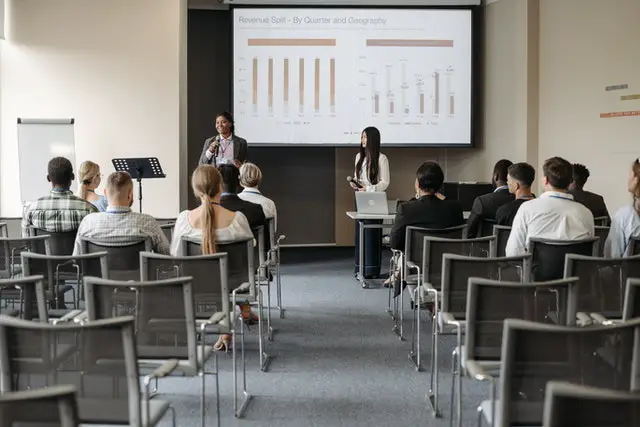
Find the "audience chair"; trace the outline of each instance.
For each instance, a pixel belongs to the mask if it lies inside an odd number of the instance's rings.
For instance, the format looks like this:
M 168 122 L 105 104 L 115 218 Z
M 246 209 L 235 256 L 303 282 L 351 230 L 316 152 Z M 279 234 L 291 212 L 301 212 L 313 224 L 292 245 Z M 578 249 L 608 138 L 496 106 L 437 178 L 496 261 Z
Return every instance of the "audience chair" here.
M 389 235 L 393 226 L 394 220 L 390 219 L 383 220 L 384 229 L 382 229 L 383 239 L 383 246 L 389 246 L 390 240 Z M 388 212 L 392 214 L 396 213 L 399 202 L 399 199 L 387 199 Z
M 16 238 L 21 236 L 22 232 L 22 217 L 0 217 L 0 223 L 6 224 L 6 235 L 0 234 L 1 237 L 7 237 Z
M 257 302 L 259 315 L 258 327 L 259 359 L 262 372 L 267 370 L 272 357 L 268 354 L 264 336 L 262 292 L 260 288 L 256 286 L 255 277 L 253 238 L 228 243 L 222 242 L 217 242 L 217 249 L 218 253 L 226 252 L 228 255 L 228 287 L 232 290 L 237 290 L 236 297 L 236 302 L 241 303 L 252 303 Z M 188 256 L 197 255 L 202 255 L 201 240 L 183 237 L 182 241 L 183 249 L 182 253 Z
M 480 226 L 479 235 L 476 237 L 483 237 L 492 236 L 493 234 L 493 228 L 496 224 L 496 221 L 491 219 L 485 218 L 483 218 Z
M 246 385 L 246 368 L 244 348 L 244 332 L 238 326 L 238 318 L 234 313 L 237 294 L 237 288 L 232 291 L 231 306 L 229 296 L 229 288 L 227 283 L 228 267 L 228 253 L 222 253 L 175 257 L 147 252 L 142 252 L 140 256 L 141 272 L 141 278 L 143 282 L 188 276 L 192 277 L 191 288 L 194 304 L 194 313 L 197 323 L 206 320 L 212 321 L 213 325 L 207 329 L 207 334 L 232 334 L 233 349 L 232 347 L 234 382 L 237 388 L 236 353 L 235 349 L 236 335 L 241 334 L 241 349 L 242 377 L 244 402 L 248 403 L 250 397 Z M 228 313 L 230 324 L 225 317 L 225 313 Z M 235 409 L 238 413 L 237 401 L 237 397 Z M 234 388 L 234 397 L 238 395 Z
M 493 225 L 493 234 L 496 238 L 495 253 L 491 254 L 492 257 L 506 257 L 506 247 L 507 243 L 511 230 L 511 226 Z
M 436 236 L 444 238 L 461 239 L 465 233 L 466 225 L 459 226 L 442 229 L 434 229 L 412 226 L 406 227 L 405 234 L 405 245 L 402 257 L 402 267 L 400 271 L 401 279 L 394 288 L 394 297 L 400 295 L 399 308 L 397 299 L 395 300 L 394 309 L 394 314 L 395 324 L 393 329 L 399 336 L 400 340 L 404 340 L 403 327 L 404 295 L 404 288 L 408 285 L 414 285 L 418 288 L 420 287 L 425 266 L 423 261 L 424 237 L 429 236 Z M 416 274 L 409 274 L 415 270 Z
M 532 266 L 532 277 L 534 281 L 546 281 L 555 280 L 563 278 L 565 258 L 566 254 L 576 254 L 588 256 L 597 256 L 599 240 L 597 236 L 580 240 L 555 240 L 536 238 L 530 238 L 528 246 L 528 253 L 533 255 Z
M 61 256 L 48 255 L 26 252 L 22 252 L 22 267 L 24 275 L 42 275 L 44 279 L 45 299 L 51 308 L 47 311 L 48 317 L 53 319 L 68 320 L 80 314 L 80 301 L 84 300 L 82 282 L 83 276 L 89 276 L 106 278 L 108 273 L 107 252 L 98 252 L 89 254 Z M 65 298 L 67 292 L 71 292 L 73 297 L 73 305 L 72 310 L 68 310 Z M 73 270 L 73 275 L 66 273 Z M 25 308 L 30 306 L 25 302 Z
M 139 253 L 144 251 L 151 252 L 152 248 L 152 244 L 150 239 L 141 239 L 127 243 L 115 243 L 104 240 L 80 238 L 81 248 L 81 254 L 87 254 L 101 252 L 107 252 L 108 277 L 115 280 L 140 280 L 140 260 Z
M 136 326 L 133 316 L 92 322 L 84 324 L 70 322 L 56 325 L 40 322 L 32 322 L 3 316 L 0 320 L 0 347 L 5 349 L 0 355 L 0 373 L 4 379 L 14 379 L 0 382 L 0 394 L 59 385 L 71 385 L 77 388 L 78 413 L 81 423 L 106 425 L 121 424 L 135 426 L 156 426 L 168 411 L 173 411 L 168 402 L 157 399 L 150 400 L 148 384 L 153 378 L 165 376 L 175 362 L 163 366 L 144 378 L 145 392 L 141 393 L 136 360 L 135 335 Z M 173 413 L 173 426 L 177 424 Z
M 19 296 L 17 299 L 20 304 L 17 310 L 14 304 L 10 310 L 8 304 L 2 312 L 2 314 L 22 318 L 28 320 L 38 319 L 45 322 L 48 321 L 47 303 L 45 297 L 44 277 L 39 275 L 20 277 L 5 279 L 0 279 L 0 293 L 8 289 L 15 293 L 17 292 Z
M 609 227 L 610 225 L 610 221 L 609 217 L 605 216 L 601 216 L 599 217 L 594 217 L 594 223 L 596 227 L 602 226 L 603 227 Z
M 457 347 L 452 353 L 451 426 L 457 419 L 457 426 L 461 426 L 462 398 L 462 377 L 466 376 L 479 381 L 485 381 L 484 372 L 494 375 L 500 370 L 503 329 L 504 320 L 510 318 L 563 325 L 575 325 L 575 305 L 577 278 L 565 279 L 551 282 L 523 283 L 477 278 L 473 277 L 468 279 L 468 288 L 466 296 L 466 319 L 464 345 Z M 457 415 L 454 419 L 454 409 Z
M 168 223 L 160 225 L 160 227 L 165 235 L 165 236 L 170 243 L 172 240 L 173 232 L 175 225 L 175 223 Z
M 222 322 L 225 327 L 231 326 L 230 312 L 224 310 L 224 306 L 219 306 L 213 316 L 208 320 L 196 321 L 192 287 L 192 277 L 184 277 L 155 281 L 117 281 L 88 277 L 84 278 L 88 321 L 92 321 L 125 315 L 133 315 L 136 320 L 136 350 L 138 365 L 144 369 L 162 369 L 165 376 L 175 373 L 190 377 L 201 377 L 200 412 L 202 425 L 210 425 L 206 422 L 205 405 L 205 392 L 206 378 L 211 375 L 215 376 L 215 385 L 217 416 L 218 426 L 220 422 L 220 408 L 218 378 L 218 359 L 212 345 L 206 343 L 207 327 L 215 328 Z M 211 373 L 205 369 L 206 362 L 213 357 L 214 369 Z M 149 388 L 149 382 L 145 378 L 145 387 Z
M 606 226 L 595 226 L 595 236 L 599 238 L 598 251 L 598 256 L 603 257 L 604 257 L 604 251 L 605 243 L 609 234 L 610 228 Z
M 63 427 L 79 427 L 79 421 L 76 391 L 74 386 L 62 385 L 39 389 L 4 393 L 0 395 L 0 425 L 6 427 L 32 426 Z
M 0 279 L 13 278 L 18 277 L 22 275 L 22 271 L 20 254 L 23 252 L 29 252 L 46 254 L 50 254 L 49 241 L 49 236 L 37 236 L 35 237 L 11 238 L 0 238 Z M 18 289 L 12 288 L 5 288 L 0 290 L 0 304 L 4 304 L 7 308 L 10 302 L 15 308 L 16 303 L 20 304 L 20 299 L 21 295 Z
M 8 238 L 9 237 L 8 230 L 8 224 L 5 222 L 0 222 L 0 237 Z
M 640 236 L 631 236 L 628 243 L 626 255 L 629 256 L 640 255 Z
M 543 416 L 543 427 L 636 427 L 640 425 L 640 396 L 637 392 L 617 391 L 558 381 L 549 381 L 546 386 Z
M 478 426 L 484 418 L 490 425 L 501 426 L 526 425 L 542 425 L 546 383 L 553 380 L 566 381 L 583 385 L 622 391 L 636 391 L 636 374 L 640 366 L 640 360 L 637 349 L 640 344 L 640 319 L 611 326 L 597 326 L 585 328 L 541 324 L 517 319 L 506 319 L 504 325 L 499 384 L 499 400 L 496 399 L 496 380 L 485 371 L 480 369 L 477 373 L 491 382 L 490 399 L 482 402 L 478 410 Z
M 626 283 L 626 287 L 624 301 L 624 305 L 622 319 L 624 321 L 628 321 L 633 319 L 640 318 L 640 278 L 629 278 Z
M 33 227 L 29 227 L 29 236 L 42 236 L 46 235 L 50 236 L 49 241 L 50 251 L 51 255 L 69 255 L 73 254 L 77 231 L 75 230 L 67 232 L 50 232 Z
M 269 259 L 271 254 L 267 249 L 267 242 L 266 240 L 268 232 L 263 225 L 252 229 L 252 231 L 257 243 L 254 247 L 254 260 L 258 260 L 258 267 L 256 271 L 256 282 L 257 286 L 265 286 L 267 293 L 267 337 L 270 342 L 273 338 L 274 330 L 272 326 L 271 311 L 271 286 L 272 276 L 269 268 L 271 263 Z
M 280 318 L 284 318 L 285 312 L 282 302 L 281 285 L 280 262 L 280 242 L 287 237 L 283 235 L 276 236 L 275 218 L 267 218 L 267 225 L 269 232 L 269 264 L 270 270 L 275 272 L 276 288 L 276 304 Z
M 440 292 L 434 291 L 434 305 L 432 321 L 431 344 L 430 386 L 428 395 L 435 416 L 439 416 L 438 400 L 439 376 L 438 351 L 440 343 L 439 335 L 451 332 L 451 328 L 457 336 L 457 347 L 462 346 L 462 336 L 465 326 L 468 281 L 470 277 L 478 277 L 497 280 L 527 281 L 530 261 L 531 256 L 524 256 L 505 258 L 492 258 L 457 255 L 453 253 L 442 253 L 441 258 L 441 274 Z M 488 239 L 490 245 L 495 242 L 493 237 L 467 240 L 471 242 L 476 241 L 476 245 L 485 243 Z M 418 332 L 416 339 L 418 343 L 416 351 L 419 362 L 420 349 Z M 419 317 L 416 327 L 419 331 L 420 322 Z
M 175 224 L 177 218 L 155 218 L 156 222 L 162 226 L 162 225 L 171 224 Z
M 640 278 L 640 255 L 626 258 L 606 258 L 594 257 L 572 254 L 566 254 L 564 277 L 578 277 L 579 281 L 577 301 L 577 311 L 591 317 L 582 319 L 588 323 L 592 317 L 602 323 L 607 319 L 613 320 L 622 318 L 625 290 L 628 278 Z

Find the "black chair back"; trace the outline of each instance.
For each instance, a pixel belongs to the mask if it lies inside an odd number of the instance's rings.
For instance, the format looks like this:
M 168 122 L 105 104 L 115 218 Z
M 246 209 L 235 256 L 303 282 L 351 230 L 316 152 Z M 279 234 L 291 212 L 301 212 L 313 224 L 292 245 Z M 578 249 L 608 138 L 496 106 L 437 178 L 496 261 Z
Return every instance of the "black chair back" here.
M 593 237 L 580 240 L 553 240 L 537 238 L 530 238 L 528 252 L 533 255 L 532 265 L 532 277 L 534 281 L 549 281 L 562 279 L 564 275 L 565 254 L 575 254 L 587 256 L 596 256 L 598 252 L 598 237 Z
M 143 239 L 126 244 L 114 244 L 109 242 L 92 239 L 81 238 L 81 252 L 86 254 L 100 252 L 107 252 L 108 277 L 113 280 L 140 280 L 140 260 L 139 253 L 144 251 L 151 252 L 152 248 L 152 242 L 148 239 Z
M 598 256 L 603 257 L 604 257 L 604 251 L 605 243 L 608 237 L 610 229 L 608 226 L 595 226 L 595 236 L 599 238 L 598 251 Z
M 31 226 L 28 233 L 32 236 L 40 236 L 49 235 L 50 254 L 63 256 L 73 254 L 77 231 L 59 232 L 50 232 L 40 229 Z
M 627 249 L 627 256 L 629 256 L 640 255 L 640 236 L 631 236 L 629 240 L 628 246 Z
M 491 255 L 494 257 L 502 257 L 506 256 L 506 247 L 511 230 L 511 226 L 493 225 L 493 234 L 496 238 L 495 253 Z
M 160 225 L 160 227 L 168 241 L 171 242 L 172 240 L 173 232 L 175 225 L 175 223 L 166 223 L 168 224 L 164 224 Z

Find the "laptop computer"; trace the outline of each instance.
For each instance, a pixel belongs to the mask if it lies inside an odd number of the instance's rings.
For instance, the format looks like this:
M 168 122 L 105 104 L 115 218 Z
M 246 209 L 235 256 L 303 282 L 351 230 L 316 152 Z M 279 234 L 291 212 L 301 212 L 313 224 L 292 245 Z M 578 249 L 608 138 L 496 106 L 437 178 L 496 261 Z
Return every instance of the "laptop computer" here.
M 355 192 L 357 214 L 374 215 L 389 215 L 389 209 L 387 201 L 387 197 L 385 192 Z

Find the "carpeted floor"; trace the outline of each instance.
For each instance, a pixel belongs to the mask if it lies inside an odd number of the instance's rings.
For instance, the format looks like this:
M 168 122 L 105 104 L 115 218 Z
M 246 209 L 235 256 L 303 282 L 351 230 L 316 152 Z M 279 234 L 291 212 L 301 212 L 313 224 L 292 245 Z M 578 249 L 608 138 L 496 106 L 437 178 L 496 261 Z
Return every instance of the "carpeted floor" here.
M 392 319 L 385 311 L 387 300 L 387 289 L 363 289 L 353 278 L 353 261 L 345 251 L 323 251 L 318 257 L 292 256 L 282 264 L 283 298 L 287 317 L 279 319 L 274 309 L 274 325 L 277 330 L 269 349 L 274 358 L 268 372 L 260 372 L 258 364 L 256 330 L 247 333 L 248 385 L 253 398 L 243 419 L 236 419 L 233 414 L 231 363 L 230 353 L 220 357 L 220 383 L 223 426 L 311 426 L 318 427 L 359 426 L 449 426 L 450 367 L 454 336 L 444 337 L 440 355 L 441 376 L 440 389 L 442 418 L 434 420 L 425 399 L 429 378 L 429 372 L 416 372 L 407 357 L 410 347 L 410 341 L 401 342 L 392 331 Z M 161 381 L 159 399 L 169 400 L 177 411 L 178 426 L 199 426 L 199 379 L 173 377 Z M 464 380 L 463 426 L 476 426 L 476 405 L 489 394 L 487 385 Z M 215 426 L 214 378 L 207 379 L 208 410 L 206 426 Z M 429 324 L 426 320 L 423 324 L 423 366 L 429 366 L 430 355 Z M 405 333 L 409 336 L 411 311 L 406 310 Z M 166 418 L 160 425 L 171 425 Z

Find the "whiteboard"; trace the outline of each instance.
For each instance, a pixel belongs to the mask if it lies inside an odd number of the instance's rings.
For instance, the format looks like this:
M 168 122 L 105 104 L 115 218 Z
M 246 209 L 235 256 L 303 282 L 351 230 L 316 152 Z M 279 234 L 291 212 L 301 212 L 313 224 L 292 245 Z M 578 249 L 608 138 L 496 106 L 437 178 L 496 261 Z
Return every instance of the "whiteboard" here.
M 51 158 L 61 156 L 70 160 L 75 172 L 75 152 L 74 119 L 32 119 L 18 118 L 17 130 L 18 134 L 18 145 L 21 198 L 22 203 L 32 201 L 49 194 L 52 185 L 47 181 L 47 165 Z

